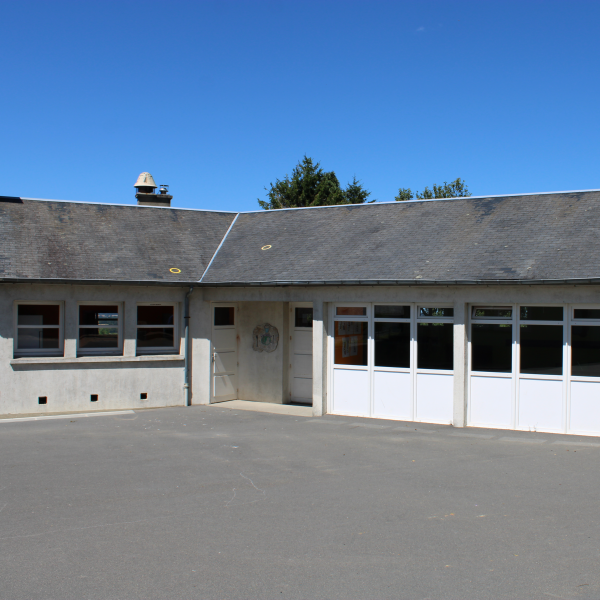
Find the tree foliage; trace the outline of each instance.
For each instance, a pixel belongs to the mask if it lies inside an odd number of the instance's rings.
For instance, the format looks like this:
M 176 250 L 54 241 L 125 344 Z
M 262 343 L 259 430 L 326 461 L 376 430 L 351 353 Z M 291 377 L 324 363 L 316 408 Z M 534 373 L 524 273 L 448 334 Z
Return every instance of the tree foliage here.
M 467 197 L 471 195 L 464 180 L 459 178 L 449 183 L 445 182 L 441 185 L 432 184 L 433 190 L 426 186 L 422 193 L 417 192 L 414 197 L 410 188 L 400 188 L 398 194 L 395 198 L 396 201 L 405 201 L 413 199 L 415 197 L 418 199 L 431 199 L 446 198 Z
M 292 171 L 291 177 L 287 175 L 283 180 L 276 179 L 275 183 L 271 183 L 269 188 L 266 188 L 268 201 L 258 200 L 259 205 L 266 210 L 289 208 L 319 206 L 351 204 L 360 204 L 366 202 L 370 192 L 365 189 L 356 178 L 343 189 L 340 185 L 338 178 L 333 171 L 327 173 L 320 167 L 320 163 L 314 163 L 312 159 L 305 155 Z

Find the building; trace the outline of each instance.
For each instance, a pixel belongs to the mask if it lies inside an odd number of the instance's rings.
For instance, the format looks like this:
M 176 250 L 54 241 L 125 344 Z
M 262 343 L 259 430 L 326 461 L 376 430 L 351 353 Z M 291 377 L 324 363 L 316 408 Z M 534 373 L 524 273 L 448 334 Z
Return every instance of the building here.
M 136 182 L 138 205 L 115 205 L 0 197 L 0 414 L 101 410 L 211 403 L 235 398 L 276 403 L 298 402 L 312 404 L 314 415 L 329 413 L 470 426 L 600 435 L 600 190 L 236 213 L 171 208 L 166 186 L 157 195 L 153 178 Z

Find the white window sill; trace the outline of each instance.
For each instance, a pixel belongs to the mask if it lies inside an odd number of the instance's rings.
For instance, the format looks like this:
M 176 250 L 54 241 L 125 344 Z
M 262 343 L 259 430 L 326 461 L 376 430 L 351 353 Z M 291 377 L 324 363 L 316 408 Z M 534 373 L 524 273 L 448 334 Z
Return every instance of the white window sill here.
M 17 358 L 10 360 L 10 365 L 29 364 L 71 364 L 94 363 L 111 363 L 134 362 L 154 362 L 177 361 L 183 361 L 185 356 L 176 354 L 160 355 L 146 355 L 129 357 L 121 356 L 84 356 L 68 358 L 62 357 L 27 357 Z

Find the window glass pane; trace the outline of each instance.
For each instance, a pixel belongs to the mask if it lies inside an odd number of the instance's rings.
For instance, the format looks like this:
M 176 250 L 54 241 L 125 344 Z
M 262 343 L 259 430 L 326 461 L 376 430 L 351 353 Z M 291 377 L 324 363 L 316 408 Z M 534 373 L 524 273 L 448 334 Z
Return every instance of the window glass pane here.
M 453 370 L 453 324 L 449 323 L 417 323 L 417 368 L 424 369 L 449 370 Z
M 341 316 L 366 316 L 367 312 L 366 307 L 336 307 L 336 315 Z
M 118 327 L 118 306 L 114 305 L 79 305 L 79 325 L 104 325 L 108 327 Z
M 406 306 L 395 306 L 379 305 L 375 305 L 374 310 L 374 314 L 375 318 L 410 318 L 410 305 Z
M 573 326 L 571 338 L 572 362 L 572 375 L 577 376 L 600 377 L 600 327 L 588 326 Z
M 100 328 L 79 328 L 79 349 L 103 349 L 118 348 L 118 329 L 116 328 L 98 327 Z
M 368 336 L 368 322 L 335 321 L 335 350 L 334 355 L 335 363 L 345 365 L 367 366 L 368 362 L 368 352 L 367 348 Z
M 375 366 L 382 367 L 410 368 L 410 323 L 375 322 Z
M 18 305 L 18 325 L 59 325 L 59 319 L 60 309 L 59 305 Z
M 18 328 L 18 333 L 17 348 L 22 350 L 29 349 L 59 349 L 59 328 Z
M 512 372 L 512 324 L 472 324 L 471 346 L 472 356 L 472 370 L 476 371 L 499 372 L 508 373 Z
M 563 325 L 520 325 L 520 373 L 548 375 L 562 375 L 563 369 Z
M 174 345 L 174 332 L 173 328 L 138 328 L 137 333 L 137 344 L 138 348 L 159 347 L 168 347 L 172 348 Z
M 472 313 L 473 318 L 492 319 L 508 319 L 512 318 L 512 309 L 505 307 L 488 307 L 490 308 L 482 307 L 474 307 Z
M 235 323 L 235 307 L 214 307 L 214 326 L 233 326 Z
M 522 306 L 520 309 L 520 316 L 521 320 L 562 321 L 563 319 L 563 307 L 542 307 Z
M 593 319 L 600 320 L 600 309 L 574 309 L 574 319 Z
M 137 315 L 138 325 L 173 325 L 174 321 L 174 306 L 138 306 Z
M 451 318 L 454 316 L 454 309 L 452 308 L 419 307 L 419 317 L 428 317 Z
M 313 311 L 312 307 L 295 307 L 295 327 L 300 328 L 312 328 L 313 316 Z

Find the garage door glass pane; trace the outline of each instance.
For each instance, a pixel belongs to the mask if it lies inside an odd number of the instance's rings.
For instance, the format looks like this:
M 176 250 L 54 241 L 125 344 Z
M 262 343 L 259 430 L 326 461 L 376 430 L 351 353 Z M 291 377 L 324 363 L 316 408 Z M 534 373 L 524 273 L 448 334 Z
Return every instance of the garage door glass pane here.
M 375 367 L 410 368 L 410 323 L 401 323 L 375 322 Z
M 418 323 L 417 328 L 417 368 L 422 369 L 445 370 L 453 370 L 453 323 Z
M 472 370 L 475 371 L 508 373 L 512 372 L 512 325 L 508 324 L 472 324 L 471 346 L 472 354 Z
M 364 322 L 344 321 L 335 321 L 335 349 L 334 356 L 335 364 L 345 365 L 364 366 L 368 366 L 368 323 Z
M 563 307 L 546 307 L 522 306 L 520 309 L 520 316 L 521 320 L 556 321 L 563 321 Z
M 214 307 L 214 326 L 230 326 L 234 325 L 234 315 L 235 311 L 234 307 Z
M 574 309 L 574 319 L 591 319 L 600 320 L 600 309 Z
M 367 312 L 366 307 L 336 307 L 336 316 L 366 316 Z
M 374 318 L 402 318 L 406 319 L 410 318 L 410 305 L 403 306 L 375 305 L 374 310 Z
M 572 375 L 577 376 L 596 377 L 600 377 L 600 327 L 588 326 L 573 326 L 571 338 L 572 354 Z
M 563 325 L 520 325 L 520 372 L 528 374 L 553 375 L 562 375 L 563 369 Z

